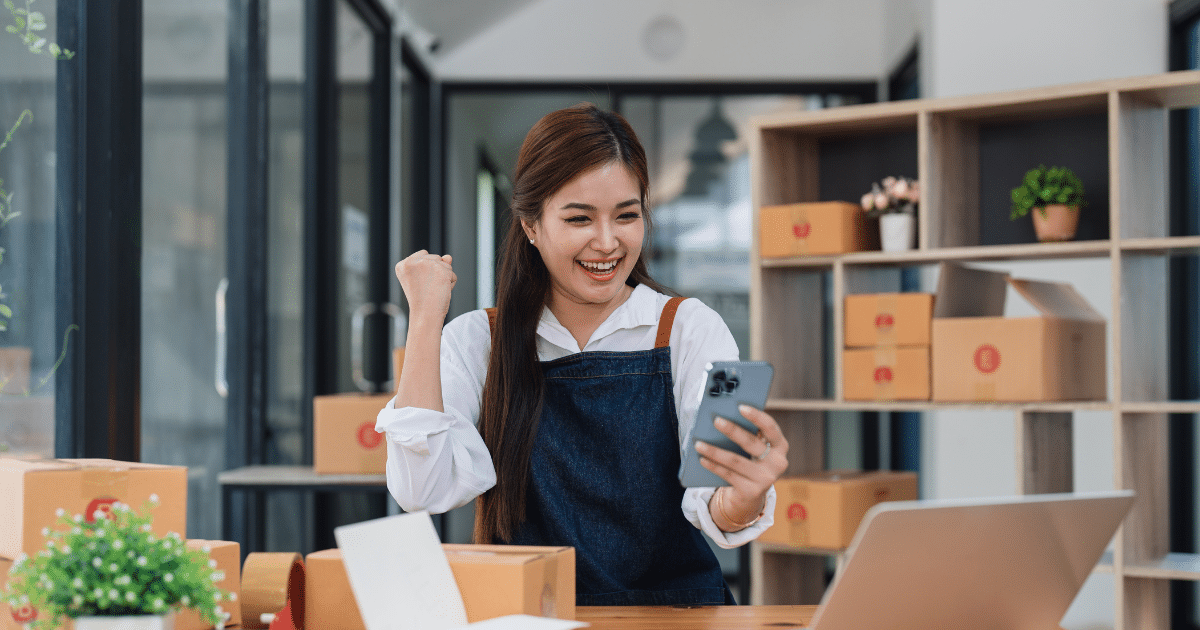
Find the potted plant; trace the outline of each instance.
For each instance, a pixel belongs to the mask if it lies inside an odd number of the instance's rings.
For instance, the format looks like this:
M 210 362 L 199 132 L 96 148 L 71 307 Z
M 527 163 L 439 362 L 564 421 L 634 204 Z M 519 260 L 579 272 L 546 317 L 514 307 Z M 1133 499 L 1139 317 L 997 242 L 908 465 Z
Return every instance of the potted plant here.
M 1015 220 L 1032 213 L 1033 224 L 1040 242 L 1073 240 L 1078 225 L 1079 211 L 1085 204 L 1083 183 L 1072 170 L 1065 167 L 1040 165 L 1025 174 L 1021 185 L 1011 191 L 1012 206 L 1010 219 Z
M 879 182 L 872 184 L 872 189 L 861 197 L 860 204 L 867 216 L 873 218 L 879 217 L 881 243 L 883 251 L 901 251 L 913 249 L 915 245 L 915 215 L 920 197 L 919 181 L 913 178 L 888 176 Z
M 28 622 L 33 630 L 58 627 L 65 617 L 73 618 L 75 630 L 171 630 L 176 609 L 194 608 L 206 623 L 218 624 L 225 620 L 220 601 L 236 597 L 217 588 L 215 584 L 225 577 L 203 550 L 188 549 L 184 540 L 174 531 L 161 539 L 152 532 L 150 509 L 159 504 L 155 495 L 139 514 L 121 502 L 89 515 L 68 515 L 59 509 L 59 529 L 42 531 L 49 538 L 45 549 L 30 557 L 19 557 L 13 562 L 5 595 L 17 621 Z

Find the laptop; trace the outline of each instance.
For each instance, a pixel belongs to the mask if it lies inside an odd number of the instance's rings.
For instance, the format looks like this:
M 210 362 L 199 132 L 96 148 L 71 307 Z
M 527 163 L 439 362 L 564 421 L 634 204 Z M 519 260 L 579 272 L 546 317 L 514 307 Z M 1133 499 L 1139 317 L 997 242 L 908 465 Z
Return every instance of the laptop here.
M 1004 630 L 1058 629 L 1063 616 L 1104 552 L 1134 501 L 1133 491 L 1036 495 L 986 499 L 884 502 L 869 510 L 847 551 L 847 558 L 825 595 L 808 629 L 835 630 L 970 628 Z

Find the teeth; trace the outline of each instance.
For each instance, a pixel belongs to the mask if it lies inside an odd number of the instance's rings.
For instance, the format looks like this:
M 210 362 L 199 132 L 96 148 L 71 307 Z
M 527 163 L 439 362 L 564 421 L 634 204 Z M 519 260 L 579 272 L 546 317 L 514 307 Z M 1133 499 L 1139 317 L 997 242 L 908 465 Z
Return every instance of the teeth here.
M 582 266 L 591 271 L 604 273 L 603 272 L 611 271 L 616 265 L 618 261 L 611 261 L 602 263 L 598 263 L 579 261 Z

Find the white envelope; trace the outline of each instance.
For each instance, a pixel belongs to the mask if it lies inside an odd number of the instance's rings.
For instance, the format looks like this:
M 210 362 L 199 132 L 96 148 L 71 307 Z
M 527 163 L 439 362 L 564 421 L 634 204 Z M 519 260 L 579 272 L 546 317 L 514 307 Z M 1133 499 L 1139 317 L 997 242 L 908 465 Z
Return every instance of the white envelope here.
M 468 624 L 463 601 L 431 519 L 425 511 L 388 517 L 335 528 L 335 535 L 366 630 L 440 630 L 454 628 L 470 628 L 478 630 L 571 630 L 589 625 L 581 622 L 520 615 L 514 615 Z

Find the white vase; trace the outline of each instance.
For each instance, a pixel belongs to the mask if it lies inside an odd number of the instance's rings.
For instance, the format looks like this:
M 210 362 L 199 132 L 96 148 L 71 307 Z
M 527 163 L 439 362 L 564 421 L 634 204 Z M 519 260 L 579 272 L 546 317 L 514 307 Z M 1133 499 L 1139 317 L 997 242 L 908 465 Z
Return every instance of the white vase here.
M 95 616 L 88 616 L 78 617 L 73 620 L 75 630 L 174 630 L 175 612 L 164 615 Z
M 886 252 L 895 252 L 911 250 L 915 245 L 915 218 L 912 214 L 904 213 L 893 213 L 880 215 L 880 235 L 882 250 Z

